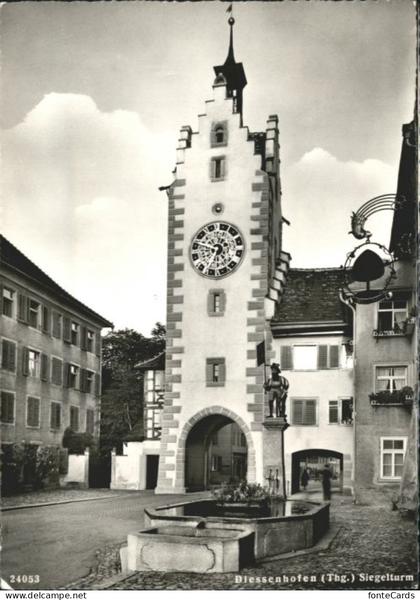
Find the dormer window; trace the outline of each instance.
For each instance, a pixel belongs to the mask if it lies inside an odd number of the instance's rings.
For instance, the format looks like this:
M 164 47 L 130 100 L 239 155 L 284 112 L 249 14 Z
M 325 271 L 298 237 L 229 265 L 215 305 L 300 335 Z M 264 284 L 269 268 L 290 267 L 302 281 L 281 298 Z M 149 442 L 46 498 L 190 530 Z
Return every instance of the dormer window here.
M 223 146 L 227 145 L 227 122 L 217 122 L 212 125 L 211 134 L 211 147 L 219 146 Z

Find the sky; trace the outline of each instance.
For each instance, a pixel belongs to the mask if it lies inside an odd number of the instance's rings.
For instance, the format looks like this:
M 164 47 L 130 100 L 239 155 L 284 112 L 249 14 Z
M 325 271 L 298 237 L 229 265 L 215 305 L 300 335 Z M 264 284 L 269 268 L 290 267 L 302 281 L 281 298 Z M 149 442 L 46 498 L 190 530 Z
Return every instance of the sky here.
M 200 2 L 21 2 L 2 5 L 0 46 L 2 95 L 1 233 L 65 289 L 120 328 L 130 327 L 148 335 L 156 321 L 166 322 L 166 266 L 167 198 L 157 187 L 171 184 L 179 128 L 190 124 L 195 132 L 206 100 L 212 98 L 213 66 L 225 62 L 229 30 L 225 2 L 207 0 Z M 416 40 L 414 3 L 409 0 L 357 0 L 350 2 L 287 0 L 277 2 L 234 2 L 234 43 L 236 60 L 243 62 L 248 82 L 244 92 L 244 123 L 253 131 L 264 130 L 269 114 L 279 115 L 283 215 L 292 223 L 284 232 L 284 249 L 292 255 L 291 267 L 339 267 L 355 244 L 349 233 L 351 213 L 372 197 L 396 191 L 402 124 L 411 121 L 414 109 Z M 390 212 L 374 224 L 375 242 L 388 243 Z

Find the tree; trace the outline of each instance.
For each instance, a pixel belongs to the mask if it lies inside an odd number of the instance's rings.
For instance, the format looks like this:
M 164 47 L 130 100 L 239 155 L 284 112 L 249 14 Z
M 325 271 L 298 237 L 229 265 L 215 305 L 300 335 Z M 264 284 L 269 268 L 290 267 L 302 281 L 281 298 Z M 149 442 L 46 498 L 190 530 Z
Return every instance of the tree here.
M 134 429 L 141 429 L 143 416 L 143 372 L 135 368 L 137 364 L 151 358 L 163 350 L 165 346 L 165 327 L 160 323 L 156 323 L 149 338 L 132 329 L 115 330 L 103 338 L 102 398 L 101 403 L 101 447 L 105 453 L 116 447 L 119 451 L 122 446 L 123 438 Z

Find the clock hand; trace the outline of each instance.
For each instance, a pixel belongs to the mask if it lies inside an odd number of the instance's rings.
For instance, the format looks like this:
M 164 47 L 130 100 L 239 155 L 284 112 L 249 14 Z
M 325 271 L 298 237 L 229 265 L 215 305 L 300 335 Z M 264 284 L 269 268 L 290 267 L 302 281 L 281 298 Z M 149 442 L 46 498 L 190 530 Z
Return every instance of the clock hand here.
M 213 249 L 213 253 L 210 260 L 209 261 L 204 271 L 205 272 L 207 272 L 214 260 L 217 254 L 218 248 L 214 248 L 216 249 Z
M 195 242 L 199 245 L 205 246 L 203 247 L 210 248 L 212 250 L 214 250 L 214 246 L 198 241 Z

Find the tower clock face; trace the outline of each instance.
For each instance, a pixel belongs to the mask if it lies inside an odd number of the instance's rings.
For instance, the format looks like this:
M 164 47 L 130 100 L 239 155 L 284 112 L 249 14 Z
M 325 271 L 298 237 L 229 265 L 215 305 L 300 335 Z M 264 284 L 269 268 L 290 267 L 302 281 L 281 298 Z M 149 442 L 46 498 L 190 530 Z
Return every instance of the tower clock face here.
M 233 272 L 239 265 L 243 257 L 245 246 L 242 236 L 238 229 L 233 225 L 226 222 L 216 221 L 204 225 L 195 235 L 192 241 L 190 249 L 190 255 L 193 266 L 199 274 L 203 276 L 216 279 L 224 277 Z

